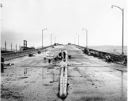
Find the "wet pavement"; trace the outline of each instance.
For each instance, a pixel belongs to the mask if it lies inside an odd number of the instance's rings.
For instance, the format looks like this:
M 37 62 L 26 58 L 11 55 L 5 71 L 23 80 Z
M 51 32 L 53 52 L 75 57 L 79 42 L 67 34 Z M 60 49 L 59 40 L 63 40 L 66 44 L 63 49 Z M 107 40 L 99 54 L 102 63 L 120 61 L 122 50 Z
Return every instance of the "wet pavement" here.
M 49 48 L 50 52 L 54 52 L 63 48 L 67 50 L 68 54 L 71 55 L 71 59 L 68 59 L 68 81 L 69 85 L 68 90 L 68 95 L 65 101 L 126 101 L 127 99 L 127 93 L 126 95 L 127 89 L 127 67 L 125 66 L 120 65 L 111 63 L 104 62 L 103 60 L 90 56 L 85 55 L 82 51 L 74 46 L 70 45 L 65 45 L 67 46 L 58 46 L 53 49 Z M 44 54 L 37 54 L 33 57 L 23 57 L 8 61 L 8 62 L 13 63 L 14 63 L 14 66 L 7 67 L 7 68 L 1 77 L 2 82 L 2 101 L 61 101 L 61 99 L 57 97 L 58 91 L 59 82 L 60 70 L 59 63 L 55 64 L 50 64 L 43 60 L 45 52 Z

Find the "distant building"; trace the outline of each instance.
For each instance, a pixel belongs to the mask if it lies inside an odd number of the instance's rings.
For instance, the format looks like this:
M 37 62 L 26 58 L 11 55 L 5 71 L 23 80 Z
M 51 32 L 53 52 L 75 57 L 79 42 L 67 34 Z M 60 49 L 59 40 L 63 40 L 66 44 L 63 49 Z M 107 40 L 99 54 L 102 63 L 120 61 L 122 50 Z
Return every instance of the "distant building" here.
M 27 41 L 25 40 L 23 40 L 23 46 L 20 47 L 20 51 L 30 50 L 34 50 L 36 48 L 32 47 L 27 47 Z

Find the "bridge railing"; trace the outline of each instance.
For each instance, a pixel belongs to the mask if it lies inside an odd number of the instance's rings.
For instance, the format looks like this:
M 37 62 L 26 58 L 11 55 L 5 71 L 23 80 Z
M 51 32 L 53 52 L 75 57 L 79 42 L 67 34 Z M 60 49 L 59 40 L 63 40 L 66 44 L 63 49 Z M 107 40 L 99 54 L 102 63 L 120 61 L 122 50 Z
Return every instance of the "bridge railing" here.
M 123 65 L 125 65 L 126 67 L 127 63 L 127 55 L 121 55 L 123 54 L 119 55 L 115 54 L 101 51 L 88 48 L 82 47 L 84 46 L 74 45 L 81 49 L 84 53 L 90 56 L 93 56 L 98 58 L 101 59 L 105 60 L 107 62 L 111 62 Z
M 27 50 L 14 52 L 5 53 L 1 53 L 1 55 L 4 59 L 6 61 L 17 58 L 21 57 L 26 56 L 31 53 L 35 54 L 36 53 L 39 51 L 41 51 L 41 52 L 45 50 L 47 48 L 56 46 L 61 45 L 63 44 L 59 44 L 55 45 L 56 44 L 48 46 L 42 48 L 34 49 Z
M 37 50 L 24 50 L 26 51 L 21 51 L 9 53 L 1 53 L 1 54 L 5 61 L 6 61 L 17 58 L 25 56 L 29 54 L 29 53 L 33 53 Z

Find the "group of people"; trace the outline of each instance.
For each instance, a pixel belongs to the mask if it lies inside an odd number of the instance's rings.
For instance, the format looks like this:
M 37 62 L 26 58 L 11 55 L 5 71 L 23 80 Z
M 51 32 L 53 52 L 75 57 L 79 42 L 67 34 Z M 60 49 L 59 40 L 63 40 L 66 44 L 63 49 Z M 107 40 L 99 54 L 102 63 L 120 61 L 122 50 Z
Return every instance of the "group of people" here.
M 67 51 L 61 51 L 58 56 L 59 56 L 60 59 L 64 61 L 66 61 L 67 57 L 66 58 L 67 54 Z
M 67 77 L 68 73 L 68 65 L 67 61 L 68 57 L 67 52 L 65 49 L 63 52 L 62 50 L 59 54 L 59 55 L 61 58 L 62 59 L 60 63 L 60 79 L 59 84 L 59 88 L 58 92 L 59 90 L 58 97 L 59 97 L 64 100 L 68 95 L 68 87 L 69 85 Z
M 64 63 L 67 59 L 67 51 L 65 50 L 62 51 L 62 49 L 60 53 L 59 51 L 59 54 L 53 59 L 56 61 L 64 61 Z

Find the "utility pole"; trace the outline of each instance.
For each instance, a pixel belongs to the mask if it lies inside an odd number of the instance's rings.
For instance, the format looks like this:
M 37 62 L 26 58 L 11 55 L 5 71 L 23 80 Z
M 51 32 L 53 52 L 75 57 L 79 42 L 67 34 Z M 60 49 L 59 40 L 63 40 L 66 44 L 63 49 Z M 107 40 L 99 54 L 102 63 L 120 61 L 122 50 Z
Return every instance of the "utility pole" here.
M 114 7 L 119 8 L 117 9 L 121 10 L 122 14 L 122 55 L 124 55 L 124 9 L 119 7 L 119 6 L 114 5 L 110 6 L 113 8 Z

